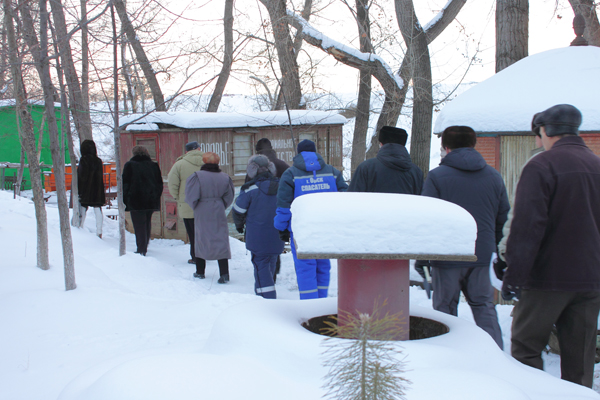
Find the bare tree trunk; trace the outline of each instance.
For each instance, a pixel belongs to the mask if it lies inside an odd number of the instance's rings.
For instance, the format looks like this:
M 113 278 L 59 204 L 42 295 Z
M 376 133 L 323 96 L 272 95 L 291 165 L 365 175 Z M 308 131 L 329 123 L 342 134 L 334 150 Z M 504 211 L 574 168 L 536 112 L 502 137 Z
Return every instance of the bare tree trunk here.
M 11 66 L 11 73 L 13 82 L 16 112 L 22 124 L 19 130 L 22 145 L 27 155 L 30 171 L 37 228 L 37 267 L 47 271 L 50 267 L 49 261 L 48 246 L 47 216 L 44 203 L 43 190 L 41 179 L 41 170 L 36 155 L 36 146 L 32 118 L 27 107 L 27 98 L 23 81 L 20 64 L 17 56 L 18 52 L 14 26 L 13 21 L 13 11 L 11 7 L 10 0 L 3 0 L 4 18 L 4 26 L 6 31 L 9 48 L 9 59 Z
M 429 170 L 430 149 L 432 130 L 432 119 L 433 107 L 431 62 L 428 47 L 427 35 L 419 23 L 415 13 L 412 0 L 395 0 L 398 23 L 408 50 L 408 55 L 410 59 L 410 68 L 413 84 L 413 106 L 411 144 L 411 159 L 423 171 L 425 176 Z
M 354 132 L 353 137 L 351 161 L 351 173 L 352 175 L 360 163 L 364 161 L 366 153 L 366 137 L 369 125 L 371 89 L 371 75 L 365 68 L 361 68 L 359 74 L 359 83 Z M 356 16 L 359 35 L 360 51 L 367 53 L 374 52 L 371 44 L 370 25 L 370 21 L 368 7 L 369 3 L 368 0 L 356 0 Z
M 89 111 L 89 53 L 88 38 L 87 15 L 87 0 L 80 0 L 81 16 L 82 16 L 81 25 L 81 50 L 82 54 L 81 61 L 81 82 L 82 96 L 86 107 Z
M 137 113 L 137 101 L 133 93 L 130 68 L 127 64 L 127 59 L 126 55 L 127 45 L 126 41 L 121 41 L 121 63 L 122 67 L 121 69 L 123 78 L 126 84 L 126 90 L 123 97 L 124 110 L 126 114 L 128 110 L 127 105 L 127 101 L 129 97 L 131 104 L 131 108 L 133 113 Z
M 225 0 L 224 23 L 224 56 L 222 68 L 213 93 L 208 106 L 207 112 L 217 112 L 221 99 L 231 71 L 233 60 L 233 6 L 234 0 Z
M 17 174 L 17 178 L 15 183 L 15 187 L 14 191 L 17 196 L 20 196 L 22 187 L 22 183 L 23 179 L 25 164 L 25 151 L 23 147 L 21 145 L 20 164 Z
M 39 0 L 40 18 L 40 55 L 42 75 L 40 77 L 44 94 L 46 116 L 48 125 L 48 129 L 51 145 L 51 150 L 56 186 L 56 192 L 58 201 L 58 205 L 65 278 L 65 286 L 66 290 L 72 290 L 76 288 L 74 265 L 74 257 L 72 240 L 69 219 L 69 211 L 68 200 L 66 195 L 64 151 L 61 155 L 60 149 L 58 129 L 54 106 L 54 100 L 48 55 L 48 13 L 46 0 Z
M 118 81 L 118 66 L 117 55 L 118 51 L 116 23 L 113 5 L 111 8 L 111 17 L 113 30 L 114 62 L 113 66 L 114 72 L 114 126 L 115 158 L 116 164 L 118 212 L 119 230 L 119 255 L 122 256 L 126 254 L 125 227 L 125 208 L 123 199 L 122 171 L 120 145 L 120 134 L 118 109 L 118 92 L 119 88 Z
M 286 5 L 285 0 L 260 0 L 263 5 L 267 8 L 270 18 L 273 30 L 280 69 L 282 75 L 281 84 L 283 95 L 288 109 L 298 109 L 300 105 L 302 95 L 299 76 L 299 71 L 294 52 L 294 46 L 291 39 L 286 11 Z
M 529 0 L 496 0 L 496 73 L 518 61 L 523 58 L 528 56 L 528 46 Z
M 69 41 L 70 37 L 68 36 L 64 12 L 62 4 L 62 0 L 52 0 L 51 3 L 52 14 L 62 62 L 70 94 L 70 103 L 71 111 L 75 125 L 80 141 L 88 139 L 93 140 L 91 121 L 88 104 L 89 101 L 84 99 L 78 75 L 75 66 Z
M 150 88 L 154 101 L 156 111 L 167 111 L 163 94 L 157 79 L 156 74 L 139 40 L 127 13 L 125 3 L 121 0 L 112 0 L 128 40 L 134 52 Z
M 596 9 L 597 1 L 591 0 L 569 0 L 575 14 L 580 14 L 584 18 L 586 27 L 583 35 L 589 45 L 600 46 L 600 25 Z

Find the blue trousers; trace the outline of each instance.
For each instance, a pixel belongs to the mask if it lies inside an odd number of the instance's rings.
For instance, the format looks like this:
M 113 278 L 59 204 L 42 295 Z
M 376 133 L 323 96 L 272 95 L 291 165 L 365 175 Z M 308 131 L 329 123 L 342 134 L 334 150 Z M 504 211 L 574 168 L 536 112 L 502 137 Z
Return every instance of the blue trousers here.
M 251 253 L 251 261 L 254 267 L 255 285 L 255 293 L 263 298 L 274 299 L 276 298 L 276 292 L 275 288 L 274 277 L 278 255 L 262 255 Z
M 295 246 L 293 245 L 293 234 L 291 234 L 290 242 L 292 243 L 291 247 L 294 261 L 300 295 L 300 299 L 309 299 L 324 298 L 328 296 L 328 290 L 330 279 L 330 268 L 331 270 L 330 260 L 326 259 L 298 259 L 296 253 Z

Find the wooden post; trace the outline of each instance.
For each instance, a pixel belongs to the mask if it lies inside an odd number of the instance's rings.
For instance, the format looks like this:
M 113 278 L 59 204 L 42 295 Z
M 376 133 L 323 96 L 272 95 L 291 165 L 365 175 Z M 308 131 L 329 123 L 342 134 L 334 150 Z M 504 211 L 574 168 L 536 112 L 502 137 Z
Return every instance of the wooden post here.
M 370 259 L 338 259 L 338 326 L 343 326 L 345 321 L 343 317 L 347 312 L 357 317 L 359 313 L 372 315 L 376 306 L 380 316 L 393 315 L 398 315 L 405 320 L 404 328 L 393 340 L 409 340 L 409 260 L 391 259 L 384 260 Z

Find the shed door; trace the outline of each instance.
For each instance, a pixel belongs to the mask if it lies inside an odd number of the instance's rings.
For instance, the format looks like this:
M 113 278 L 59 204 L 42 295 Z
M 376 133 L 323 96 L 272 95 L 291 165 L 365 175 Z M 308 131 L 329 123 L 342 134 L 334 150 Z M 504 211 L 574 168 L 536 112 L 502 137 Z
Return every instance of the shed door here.
M 158 135 L 154 134 L 153 135 L 145 134 L 140 135 L 134 135 L 134 139 L 135 143 L 134 146 L 144 146 L 148 151 L 151 159 L 156 162 L 159 162 Z
M 500 165 L 500 171 L 505 183 L 509 199 L 512 203 L 513 197 L 522 168 L 532 154 L 532 150 L 536 149 L 534 136 L 514 136 L 501 136 L 501 147 L 500 152 L 501 156 Z
M 252 147 L 253 139 L 253 134 L 234 134 L 233 139 L 233 170 L 234 175 L 245 175 L 246 173 L 248 160 L 253 154 L 253 145 Z

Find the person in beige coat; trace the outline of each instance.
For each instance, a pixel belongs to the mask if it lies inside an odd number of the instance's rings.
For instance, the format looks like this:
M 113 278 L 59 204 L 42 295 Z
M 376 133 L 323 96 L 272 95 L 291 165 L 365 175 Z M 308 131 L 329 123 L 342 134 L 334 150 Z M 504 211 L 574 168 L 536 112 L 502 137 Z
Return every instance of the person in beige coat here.
M 170 194 L 177 202 L 178 214 L 183 220 L 186 231 L 190 241 L 190 253 L 191 259 L 187 261 L 190 264 L 195 264 L 195 257 L 194 244 L 195 240 L 194 229 L 194 212 L 185 201 L 185 194 L 186 182 L 189 176 L 200 170 L 203 164 L 202 158 L 203 153 L 198 150 L 199 146 L 198 142 L 194 141 L 186 144 L 185 147 L 186 153 L 178 158 L 168 174 L 168 189 Z
M 220 158 L 216 153 L 208 152 L 203 155 L 204 164 L 199 171 L 190 175 L 186 182 L 185 201 L 194 210 L 196 271 L 193 276 L 200 279 L 205 279 L 206 260 L 218 260 L 220 276 L 218 283 L 222 284 L 229 281 L 228 260 L 232 257 L 229 242 L 229 230 L 225 211 L 234 201 L 234 185 L 228 174 L 221 172 L 219 166 Z

